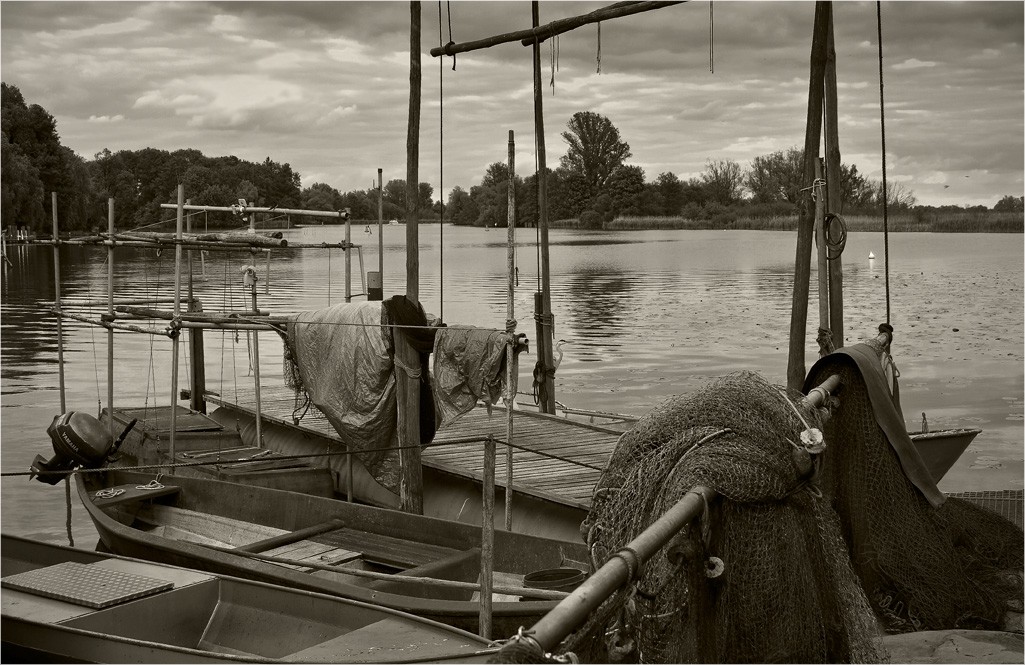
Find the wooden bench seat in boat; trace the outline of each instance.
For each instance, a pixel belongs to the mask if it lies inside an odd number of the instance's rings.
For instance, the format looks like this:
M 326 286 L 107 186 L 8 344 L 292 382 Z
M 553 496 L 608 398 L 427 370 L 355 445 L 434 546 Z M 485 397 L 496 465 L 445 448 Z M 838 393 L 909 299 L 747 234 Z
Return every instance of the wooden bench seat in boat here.
M 294 531 L 286 530 L 172 506 L 153 504 L 142 506 L 134 517 L 166 537 L 207 545 L 237 549 L 241 552 L 258 552 L 263 555 L 287 558 L 297 563 L 289 567 L 303 568 L 302 561 L 326 565 L 337 565 L 359 559 L 394 568 L 403 569 L 415 568 L 460 554 L 460 550 L 403 539 L 344 527 L 333 521 Z
M 97 498 L 93 495 L 93 504 L 101 508 L 138 501 L 142 501 L 175 494 L 180 491 L 180 487 L 173 485 L 164 485 L 157 488 L 153 488 L 131 484 L 113 486 L 106 489 L 114 491 L 117 495 L 107 498 Z M 117 490 L 124 490 L 118 494 Z

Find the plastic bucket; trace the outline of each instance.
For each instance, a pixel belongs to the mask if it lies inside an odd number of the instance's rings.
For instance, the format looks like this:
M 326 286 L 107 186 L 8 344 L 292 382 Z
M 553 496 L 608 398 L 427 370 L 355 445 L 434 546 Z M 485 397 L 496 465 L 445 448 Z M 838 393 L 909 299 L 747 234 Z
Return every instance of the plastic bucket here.
M 538 571 L 526 574 L 524 578 L 524 586 L 530 588 L 564 591 L 568 592 L 577 588 L 586 579 L 586 574 L 581 570 L 574 568 L 559 568 Z

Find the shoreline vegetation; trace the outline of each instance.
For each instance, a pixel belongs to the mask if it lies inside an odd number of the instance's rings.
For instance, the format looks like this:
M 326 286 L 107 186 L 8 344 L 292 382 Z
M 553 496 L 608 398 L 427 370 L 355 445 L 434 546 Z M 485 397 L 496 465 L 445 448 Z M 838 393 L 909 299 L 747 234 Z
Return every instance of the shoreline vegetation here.
M 551 228 L 572 229 L 594 228 L 618 231 L 653 230 L 743 230 L 796 231 L 799 217 L 795 214 L 790 216 L 758 217 L 739 216 L 730 218 L 698 219 L 679 216 L 620 216 L 597 227 L 584 224 L 578 219 L 564 219 L 551 222 Z M 902 212 L 887 216 L 887 227 L 890 232 L 974 233 L 1024 233 L 1025 221 L 1021 212 L 966 211 L 958 212 L 943 211 L 920 214 L 913 212 Z M 879 215 L 857 214 L 843 217 L 848 232 L 882 232 L 884 228 L 883 217 Z

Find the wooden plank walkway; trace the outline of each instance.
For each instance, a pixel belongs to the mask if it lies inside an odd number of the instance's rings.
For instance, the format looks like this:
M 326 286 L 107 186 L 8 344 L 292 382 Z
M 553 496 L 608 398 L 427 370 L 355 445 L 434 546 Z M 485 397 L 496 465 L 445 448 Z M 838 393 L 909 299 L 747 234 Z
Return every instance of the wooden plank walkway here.
M 592 490 L 622 431 L 616 429 L 525 410 L 513 410 L 513 488 L 584 509 L 590 508 Z M 482 477 L 484 454 L 483 440 L 490 434 L 498 441 L 496 484 L 504 488 L 506 450 L 505 445 L 507 412 L 504 406 L 494 406 L 490 416 L 485 408 L 479 406 L 452 423 L 447 424 L 438 431 L 432 444 L 422 451 L 422 464 L 479 481 Z M 299 428 L 331 439 L 340 440 L 327 418 L 313 405 L 297 425 L 293 424 L 294 392 L 285 385 L 261 388 L 261 411 L 266 420 Z M 255 390 L 240 389 L 224 396 L 208 394 L 206 398 L 211 403 L 253 414 L 255 410 Z M 476 436 L 475 442 L 463 441 Z

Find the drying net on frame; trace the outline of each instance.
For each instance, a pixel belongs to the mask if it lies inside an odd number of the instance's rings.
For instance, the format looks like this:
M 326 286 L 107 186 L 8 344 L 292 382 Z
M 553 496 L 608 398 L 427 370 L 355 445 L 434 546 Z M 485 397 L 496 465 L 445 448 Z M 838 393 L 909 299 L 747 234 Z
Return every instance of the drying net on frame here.
M 851 567 L 836 515 L 819 489 L 814 451 L 820 450 L 818 414 L 803 405 L 803 395 L 770 384 L 756 374 L 743 372 L 720 378 L 699 391 L 664 401 L 622 436 L 596 488 L 591 512 L 582 527 L 595 564 L 599 566 L 698 485 L 710 487 L 721 496 L 702 516 L 645 565 L 633 583 L 604 603 L 564 646 L 587 660 L 638 660 L 642 662 L 878 662 L 884 659 L 874 643 L 875 619 Z
M 862 369 L 842 350 L 818 361 L 805 387 L 812 387 L 837 373 L 842 383 L 823 426 L 820 412 L 803 405 L 803 394 L 770 384 L 749 371 L 728 375 L 691 394 L 670 398 L 651 411 L 620 439 L 595 490 L 592 510 L 581 528 L 597 568 L 699 484 L 712 488 L 721 497 L 636 573 L 631 582 L 605 602 L 557 651 L 573 652 L 586 661 L 677 662 L 881 662 L 887 657 L 876 639 L 882 627 L 890 631 L 999 627 L 1007 609 L 1021 610 L 1023 531 L 1008 520 L 962 500 L 942 498 L 931 479 L 917 478 L 904 450 L 904 463 L 879 422 L 863 372 L 880 371 L 881 349 L 861 344 L 875 354 L 874 368 Z
M 870 394 L 874 368 L 840 351 L 821 359 L 810 371 L 806 385 L 812 385 L 830 375 L 840 375 L 839 404 L 824 428 L 831 445 L 823 455 L 822 487 L 832 496 L 853 566 L 874 609 L 887 629 L 893 632 L 963 628 L 999 630 L 1007 610 L 1022 610 L 1023 533 L 1015 523 L 962 499 L 948 498 L 936 508 L 902 471 L 895 449 L 878 425 L 872 402 L 879 396 Z M 883 350 L 871 342 L 859 346 L 870 361 L 880 359 Z M 896 388 L 892 399 L 888 393 L 882 396 L 884 406 L 899 410 L 899 392 Z

